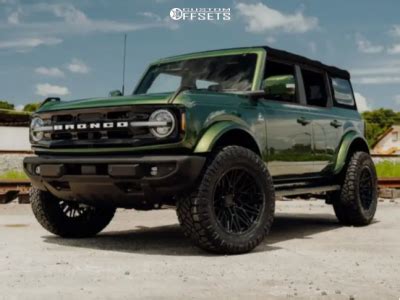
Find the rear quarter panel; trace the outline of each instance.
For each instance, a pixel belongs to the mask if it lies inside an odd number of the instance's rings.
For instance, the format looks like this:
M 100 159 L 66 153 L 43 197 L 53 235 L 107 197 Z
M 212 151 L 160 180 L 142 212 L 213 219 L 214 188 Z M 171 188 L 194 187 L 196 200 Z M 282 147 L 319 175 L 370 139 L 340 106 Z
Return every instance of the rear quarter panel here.
M 335 174 L 339 173 L 345 164 L 349 148 L 355 139 L 362 139 L 367 146 L 367 142 L 364 136 L 364 123 L 358 111 L 353 109 L 349 109 L 337 107 L 332 107 L 332 113 L 335 117 L 337 119 L 343 122 L 343 131 L 342 131 L 339 145 L 335 152 L 334 161 L 332 172 Z

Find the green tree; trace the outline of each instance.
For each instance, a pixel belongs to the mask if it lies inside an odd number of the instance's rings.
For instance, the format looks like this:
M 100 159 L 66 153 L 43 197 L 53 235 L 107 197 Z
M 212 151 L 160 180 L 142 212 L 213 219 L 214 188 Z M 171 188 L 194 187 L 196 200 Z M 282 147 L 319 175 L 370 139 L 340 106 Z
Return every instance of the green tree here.
M 376 110 L 364 112 L 363 111 L 362 116 L 366 124 L 366 137 L 368 142 L 370 146 L 373 145 L 380 135 L 381 135 L 389 128 L 394 124 L 400 124 L 400 112 L 394 112 L 394 110 L 381 108 Z
M 4 100 L 0 100 L 0 109 L 3 109 L 14 110 L 15 106 L 14 108 L 14 104 L 7 102 L 9 101 Z
M 29 103 L 24 106 L 23 111 L 30 112 L 34 112 L 39 109 L 40 103 Z

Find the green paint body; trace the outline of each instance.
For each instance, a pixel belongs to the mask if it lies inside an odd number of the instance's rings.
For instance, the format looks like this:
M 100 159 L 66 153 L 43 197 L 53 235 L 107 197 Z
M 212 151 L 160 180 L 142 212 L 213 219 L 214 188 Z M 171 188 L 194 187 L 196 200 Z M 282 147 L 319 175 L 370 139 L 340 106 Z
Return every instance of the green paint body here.
M 185 108 L 187 125 L 183 139 L 179 142 L 168 144 L 137 147 L 128 147 L 84 149 L 47 149 L 34 147 L 35 153 L 62 153 L 66 155 L 74 153 L 133 153 L 162 150 L 176 150 L 181 152 L 201 154 L 209 153 L 220 138 L 232 130 L 241 130 L 252 138 L 273 176 L 288 175 L 298 175 L 310 173 L 339 173 L 344 166 L 349 148 L 356 139 L 368 145 L 363 136 L 363 124 L 357 111 L 334 107 L 326 108 L 310 107 L 299 104 L 281 102 L 264 99 L 255 101 L 244 95 L 198 90 L 182 92 L 177 98 L 171 101 L 172 93 L 168 93 L 85 99 L 66 102 L 49 102 L 40 108 L 37 114 L 63 110 L 82 109 L 104 107 L 143 105 L 158 107 L 165 105 L 179 105 Z M 263 48 L 242 48 L 240 49 L 211 51 L 184 55 L 159 60 L 151 65 L 173 61 L 214 56 L 253 53 L 257 55 L 257 62 L 251 91 L 261 90 L 267 53 Z M 327 122 L 332 118 L 342 122 L 343 126 L 334 132 Z M 303 116 L 312 120 L 310 125 L 303 126 L 297 123 L 297 119 Z

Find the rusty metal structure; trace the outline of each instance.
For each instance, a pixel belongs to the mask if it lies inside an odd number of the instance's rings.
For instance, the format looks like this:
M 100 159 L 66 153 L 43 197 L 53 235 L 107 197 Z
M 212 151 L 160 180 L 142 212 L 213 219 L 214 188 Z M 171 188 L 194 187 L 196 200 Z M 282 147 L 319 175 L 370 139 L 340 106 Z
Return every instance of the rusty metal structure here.
M 21 203 L 29 203 L 29 191 L 30 185 L 31 185 L 29 180 L 1 180 L 0 183 L 0 204 L 5 204 L 10 202 L 18 198 L 18 202 Z

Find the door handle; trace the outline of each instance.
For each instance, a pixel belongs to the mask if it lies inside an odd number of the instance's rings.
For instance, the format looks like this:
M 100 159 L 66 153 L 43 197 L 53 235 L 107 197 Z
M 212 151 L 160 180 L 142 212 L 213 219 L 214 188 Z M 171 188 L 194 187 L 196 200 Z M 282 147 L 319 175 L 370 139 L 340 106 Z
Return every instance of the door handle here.
M 337 128 L 342 126 L 342 122 L 341 122 L 337 120 L 333 120 L 330 124 L 332 126 L 336 128 Z
M 297 123 L 298 123 L 304 126 L 310 123 L 310 120 L 307 119 L 303 117 L 301 117 L 297 119 Z

